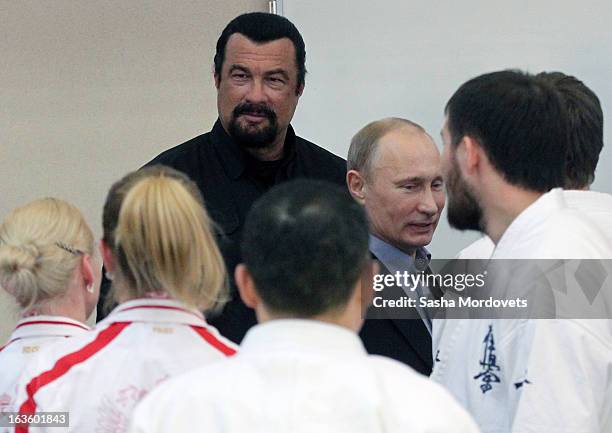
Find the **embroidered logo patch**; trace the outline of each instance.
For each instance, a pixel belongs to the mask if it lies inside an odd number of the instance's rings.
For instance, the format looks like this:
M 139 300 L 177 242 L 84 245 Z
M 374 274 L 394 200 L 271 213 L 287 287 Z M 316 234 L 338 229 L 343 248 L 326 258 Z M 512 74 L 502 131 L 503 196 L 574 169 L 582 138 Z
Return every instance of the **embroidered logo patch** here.
M 497 358 L 495 352 L 496 351 L 492 325 L 489 325 L 488 331 L 483 341 L 483 355 L 479 363 L 481 371 L 473 377 L 476 380 L 481 380 L 480 388 L 483 394 L 491 390 L 494 383 L 498 383 L 501 381 L 499 375 L 500 367 L 497 363 Z

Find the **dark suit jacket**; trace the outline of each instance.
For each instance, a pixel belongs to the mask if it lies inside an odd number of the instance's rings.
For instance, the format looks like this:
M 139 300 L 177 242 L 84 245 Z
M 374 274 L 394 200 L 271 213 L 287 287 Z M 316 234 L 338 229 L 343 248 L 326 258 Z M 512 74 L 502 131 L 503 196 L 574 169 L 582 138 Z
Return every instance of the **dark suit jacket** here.
M 380 308 L 373 314 L 369 314 L 363 325 L 360 336 L 369 354 L 376 354 L 392 358 L 408 365 L 420 373 L 430 375 L 432 368 L 432 354 L 431 337 L 425 325 L 418 315 L 416 308 L 406 312 L 406 314 L 416 319 L 399 319 L 391 318 Z M 384 289 L 386 299 L 396 299 L 404 293 L 400 287 L 390 287 Z M 381 263 L 379 274 L 390 274 L 389 270 Z M 371 309 L 369 313 L 374 313 Z

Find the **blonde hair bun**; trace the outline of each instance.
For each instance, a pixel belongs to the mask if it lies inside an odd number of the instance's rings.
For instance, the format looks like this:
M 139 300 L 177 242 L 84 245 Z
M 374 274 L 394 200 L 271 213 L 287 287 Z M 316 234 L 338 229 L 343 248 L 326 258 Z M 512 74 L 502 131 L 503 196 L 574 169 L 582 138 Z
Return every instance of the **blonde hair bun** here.
M 3 287 L 12 294 L 19 290 L 20 283 L 24 282 L 29 285 L 35 278 L 37 264 L 41 256 L 40 251 L 36 244 L 32 243 L 29 243 L 18 246 L 14 245 L 4 245 L 0 246 L 0 274 L 2 278 Z
M 34 201 L 24 206 L 14 209 L 6 218 L 0 227 L 0 286 L 15 297 L 22 309 L 26 310 L 43 301 L 60 296 L 66 291 L 75 269 L 79 262 L 79 258 L 57 246 L 57 242 L 63 242 L 88 253 L 93 252 L 93 235 L 80 212 L 77 208 L 62 200 L 51 198 L 46 198 Z

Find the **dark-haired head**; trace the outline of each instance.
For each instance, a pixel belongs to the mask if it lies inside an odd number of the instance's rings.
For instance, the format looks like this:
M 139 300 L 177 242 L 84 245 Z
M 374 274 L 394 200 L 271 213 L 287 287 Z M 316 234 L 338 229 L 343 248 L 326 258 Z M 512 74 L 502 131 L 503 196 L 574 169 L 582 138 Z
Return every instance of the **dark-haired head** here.
M 553 188 L 563 186 L 565 175 L 565 157 L 568 146 L 568 135 L 567 116 L 564 104 L 560 95 L 551 84 L 540 78 L 516 70 L 507 70 L 481 75 L 466 82 L 455 92 L 446 105 L 447 124 L 452 146 L 457 145 L 464 136 L 470 136 L 480 143 L 492 165 L 508 183 L 530 191 L 546 192 Z
M 343 310 L 352 298 L 359 279 L 369 263 L 368 246 L 368 225 L 363 207 L 353 200 L 345 189 L 327 182 L 310 180 L 298 180 L 285 183 L 273 189 L 256 202 L 248 215 L 243 234 L 242 253 L 245 267 L 266 310 L 274 315 L 285 317 L 310 318 Z
M 258 43 L 264 43 L 273 41 L 284 38 L 288 38 L 293 43 L 295 50 L 295 60 L 298 73 L 297 80 L 298 88 L 302 88 L 305 82 L 306 69 L 305 64 L 306 53 L 304 40 L 298 30 L 287 18 L 273 14 L 258 12 L 253 12 L 240 15 L 232 20 L 225 28 L 218 39 L 216 46 L 216 52 L 214 58 L 214 67 L 215 75 L 220 77 L 225 57 L 225 48 L 229 39 L 233 34 L 238 33 L 243 35 L 252 41 Z
M 564 189 L 588 189 L 595 179 L 595 172 L 603 145 L 603 113 L 599 99 L 596 94 L 581 81 L 575 77 L 559 72 L 542 72 L 536 76 L 550 83 L 562 96 L 567 110 L 570 140 L 566 158 L 566 167 Z

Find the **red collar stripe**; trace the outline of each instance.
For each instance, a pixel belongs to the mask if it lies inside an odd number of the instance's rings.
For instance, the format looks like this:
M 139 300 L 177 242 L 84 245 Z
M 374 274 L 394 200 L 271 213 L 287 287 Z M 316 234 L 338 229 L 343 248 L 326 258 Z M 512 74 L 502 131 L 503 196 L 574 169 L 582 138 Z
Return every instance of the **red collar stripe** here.
M 203 338 L 207 342 L 221 352 L 227 356 L 231 356 L 235 354 L 236 350 L 228 346 L 217 338 L 204 327 L 195 326 L 191 325 L 191 328 Z
M 22 323 L 18 325 L 17 325 L 15 329 L 17 329 L 24 326 L 31 325 L 45 324 L 62 325 L 72 326 L 77 327 L 81 329 L 89 331 L 90 329 L 86 326 L 69 322 L 62 321 L 44 320 L 33 320 L 35 321 L 30 321 Z
M 21 406 L 19 410 L 19 414 L 34 414 L 36 411 L 36 403 L 34 399 L 35 395 L 40 389 L 64 375 L 74 366 L 87 360 L 114 340 L 132 322 L 117 322 L 100 332 L 94 340 L 82 348 L 77 351 L 60 358 L 51 369 L 39 375 L 31 380 L 26 387 L 27 399 Z M 17 424 L 15 428 L 15 433 L 28 433 L 29 429 L 29 424 Z

